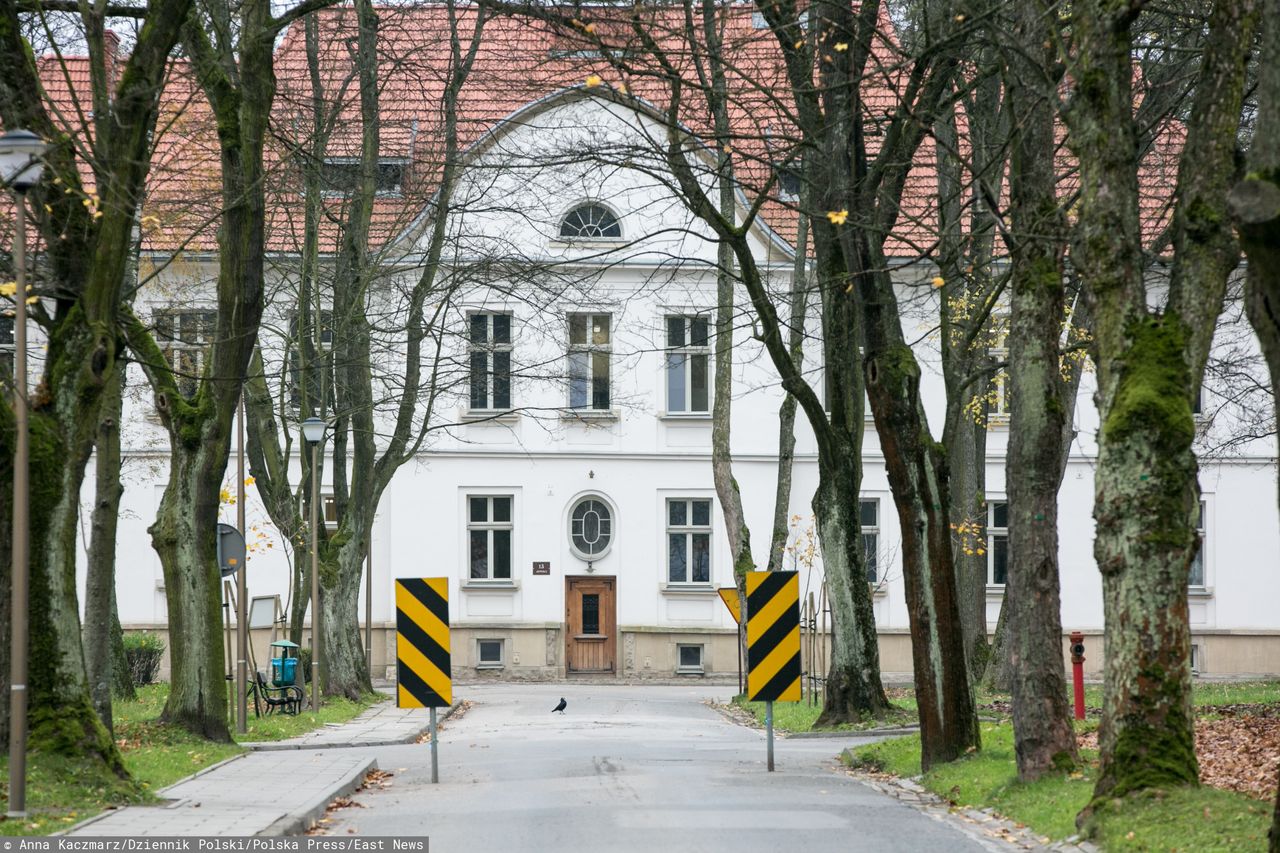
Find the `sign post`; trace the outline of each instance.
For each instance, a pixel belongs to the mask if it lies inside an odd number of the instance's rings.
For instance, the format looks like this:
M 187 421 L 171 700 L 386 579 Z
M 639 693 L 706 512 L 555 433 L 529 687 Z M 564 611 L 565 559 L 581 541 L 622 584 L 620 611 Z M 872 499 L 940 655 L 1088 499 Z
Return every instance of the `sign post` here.
M 746 576 L 748 665 L 747 696 L 750 701 L 765 701 L 766 707 L 767 764 L 769 772 L 774 771 L 773 748 L 773 701 L 798 702 L 801 698 L 801 665 L 798 572 L 748 572 Z
M 448 578 L 404 578 L 396 580 L 397 674 L 397 708 L 430 708 L 430 738 L 432 757 L 432 783 L 438 783 L 438 748 L 437 707 L 450 707 L 452 700 L 450 636 L 448 605 Z

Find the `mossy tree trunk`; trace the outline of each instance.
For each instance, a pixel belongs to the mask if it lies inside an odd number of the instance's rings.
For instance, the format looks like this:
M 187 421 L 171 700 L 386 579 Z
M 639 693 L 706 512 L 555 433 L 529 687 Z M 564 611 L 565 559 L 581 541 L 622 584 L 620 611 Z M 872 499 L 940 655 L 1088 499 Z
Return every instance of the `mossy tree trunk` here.
M 1258 57 L 1257 122 L 1249 155 L 1249 174 L 1234 187 L 1229 198 L 1229 209 L 1238 229 L 1248 262 L 1245 296 L 1246 309 L 1269 369 L 1273 400 L 1280 401 L 1280 0 L 1263 0 L 1262 37 Z M 1278 788 L 1268 840 L 1270 853 L 1280 853 L 1280 792 Z M 1280 433 L 1280 417 L 1278 413 L 1277 426 Z
M 1100 766 L 1092 806 L 1142 788 L 1198 784 L 1192 720 L 1187 578 L 1197 544 L 1195 520 L 1198 496 L 1191 401 L 1198 390 L 1229 275 L 1239 259 L 1225 210 L 1243 94 L 1245 67 L 1257 14 L 1253 0 L 1218 3 L 1213 8 L 1183 147 L 1174 202 L 1172 267 L 1167 305 L 1157 313 L 1147 307 L 1138 201 L 1138 134 L 1132 107 L 1132 29 L 1139 7 L 1110 0 L 1090 0 L 1075 15 L 1076 52 L 1069 72 L 1077 84 L 1067 111 L 1071 145 L 1081 164 L 1081 190 L 1073 258 L 1092 294 L 1101 421 L 1095 507 L 1095 557 L 1102 575 L 1105 622 L 1104 711 L 1100 735 Z
M 170 477 L 150 533 L 164 572 L 171 638 L 171 689 L 161 718 L 212 740 L 230 740 L 220 624 L 221 589 L 216 554 L 216 533 L 222 480 L 226 470 L 235 414 L 262 313 L 264 288 L 265 212 L 262 153 L 275 89 L 273 50 L 275 37 L 301 7 L 276 18 L 266 0 L 252 0 L 237 7 L 235 35 L 220 26 L 207 29 L 201 15 L 191 16 L 182 30 L 183 41 L 217 121 L 221 162 L 222 206 L 218 236 L 217 312 L 213 340 L 202 376 L 192 398 L 185 397 L 157 344 L 140 322 L 130 324 L 129 339 L 153 386 L 157 408 L 170 436 Z M 209 11 L 215 19 L 231 21 L 233 11 L 224 6 Z
M 56 306 L 49 321 L 44 377 L 31 398 L 29 666 L 29 747 L 97 764 L 111 774 L 125 775 L 119 754 L 90 702 L 85 672 L 75 575 L 79 504 L 85 469 L 95 438 L 103 396 L 114 380 L 120 343 L 117 319 L 138 205 L 150 161 L 151 134 L 167 61 L 190 0 L 153 0 L 133 50 L 111 87 L 97 67 L 104 59 L 100 21 L 86 20 L 87 43 L 92 57 L 95 133 L 91 142 L 97 206 L 87 208 L 76 159 L 86 139 L 71 140 L 46 112 L 35 57 L 21 33 L 23 5 L 0 0 L 0 117 L 6 127 L 26 127 L 54 144 L 46 159 L 46 179 L 58 181 L 59 191 L 34 190 L 29 193 L 33 218 L 44 246 L 35 281 L 37 293 L 44 289 L 42 279 L 56 283 Z
M 112 716 L 116 660 L 113 640 L 119 627 L 115 604 L 116 529 L 123 487 L 120 480 L 120 422 L 124 371 L 118 370 L 109 384 L 103 399 L 96 446 L 95 481 L 95 499 L 92 513 L 85 596 L 83 638 L 86 672 L 92 702 L 107 731 L 113 731 Z
M 1012 289 L 1009 340 L 1009 373 L 1013 403 L 1006 467 L 1006 487 L 1009 500 L 1009 560 L 1006 596 L 1009 611 L 1006 641 L 1010 659 L 1015 756 L 1020 780 L 1031 781 L 1051 771 L 1072 766 L 1077 762 L 1075 731 L 1069 714 L 1063 655 L 1058 560 L 1058 493 L 1064 468 L 1066 429 L 1072 410 L 1063 400 L 1076 389 L 1063 380 L 1061 345 L 1066 293 L 1063 268 L 1066 244 L 1065 217 L 1057 197 L 1055 121 L 1050 99 L 1060 80 L 1048 71 L 1054 66 L 1051 10 L 1044 3 L 1028 1 L 1018 7 L 1014 24 L 1015 39 L 1027 48 L 1010 59 L 1006 79 L 1012 113 L 1018 116 L 1010 174 L 1010 220 L 1012 231 Z

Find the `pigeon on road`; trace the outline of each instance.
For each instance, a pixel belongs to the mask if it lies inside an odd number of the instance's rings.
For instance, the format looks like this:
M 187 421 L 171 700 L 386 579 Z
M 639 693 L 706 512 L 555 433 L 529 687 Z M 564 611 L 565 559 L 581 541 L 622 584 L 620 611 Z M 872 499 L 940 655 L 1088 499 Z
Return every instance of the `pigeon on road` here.
M 559 702 L 557 706 L 553 709 L 553 713 L 558 712 L 564 713 L 566 708 L 567 704 L 566 700 L 562 697 Z

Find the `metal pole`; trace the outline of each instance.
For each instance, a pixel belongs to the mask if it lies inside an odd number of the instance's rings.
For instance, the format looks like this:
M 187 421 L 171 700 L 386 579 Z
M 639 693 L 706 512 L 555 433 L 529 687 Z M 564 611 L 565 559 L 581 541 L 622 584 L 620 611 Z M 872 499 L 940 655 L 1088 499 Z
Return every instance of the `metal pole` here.
M 437 710 L 434 706 L 430 708 L 430 724 L 431 762 L 431 781 L 433 784 L 438 783 L 439 779 L 438 770 L 438 739 L 437 716 Z
M 366 665 L 367 673 L 372 681 L 372 602 L 373 560 L 372 555 L 373 551 L 372 524 L 370 530 L 370 538 L 367 546 L 366 563 L 365 641 Z
M 26 256 L 25 200 L 21 192 L 15 192 L 16 219 L 13 252 L 16 269 L 15 312 L 14 406 L 16 438 L 13 480 L 14 488 L 13 511 L 11 604 L 11 668 L 8 818 L 25 818 L 27 716 L 29 557 L 28 479 L 29 441 L 27 400 L 26 279 Z
M 317 711 L 320 706 L 320 687 L 319 683 L 320 661 L 320 589 L 318 571 L 318 514 L 320 498 L 319 491 L 318 451 L 320 442 L 315 442 L 312 446 L 312 486 L 310 519 L 311 531 L 311 562 L 312 584 L 311 596 L 312 622 L 312 638 L 311 642 L 312 660 L 311 667 L 312 689 L 312 708 Z
M 237 733 L 247 733 L 247 664 L 249 636 L 247 621 L 247 548 L 245 559 L 237 574 L 237 619 L 238 652 L 235 687 L 237 695 Z M 237 527 L 247 543 L 245 495 L 245 454 L 244 403 L 241 395 L 237 412 Z
M 773 721 L 773 701 L 766 701 L 766 708 L 767 755 L 767 768 L 769 772 L 774 772 L 774 744 Z

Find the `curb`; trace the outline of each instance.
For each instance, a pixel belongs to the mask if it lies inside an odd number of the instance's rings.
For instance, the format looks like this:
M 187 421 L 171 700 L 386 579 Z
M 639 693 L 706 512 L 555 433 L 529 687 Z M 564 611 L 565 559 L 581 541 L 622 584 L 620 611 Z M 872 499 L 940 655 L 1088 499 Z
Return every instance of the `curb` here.
M 840 761 L 848 775 L 860 783 L 926 815 L 955 828 L 990 851 L 1054 851 L 1058 853 L 1102 853 L 1094 843 L 1076 837 L 1044 844 L 1040 834 L 990 808 L 961 806 L 935 794 L 913 780 L 880 773 L 871 773 L 854 766 L 852 753 L 847 749 L 840 754 Z
M 251 753 L 246 748 L 244 752 L 231 756 L 199 770 L 155 792 L 162 801 L 153 805 L 136 805 L 105 809 L 97 814 L 66 828 L 54 833 L 50 833 L 47 837 L 55 837 L 64 836 L 100 821 L 122 808 L 133 807 L 156 808 L 174 808 L 179 806 L 184 800 L 167 798 L 162 795 L 172 788 L 206 774 L 247 756 Z
M 913 734 L 919 731 L 919 725 L 873 728 L 860 730 L 841 730 L 797 732 L 786 733 L 774 730 L 785 739 L 837 739 L 864 738 Z
M 429 731 L 430 723 L 428 722 L 406 735 L 387 739 L 338 742 L 303 742 L 291 740 L 241 743 L 240 745 L 251 751 L 271 751 L 360 748 L 400 745 L 415 743 L 423 734 Z M 454 715 L 462 707 L 462 700 L 458 700 L 438 719 L 437 723 L 442 723 Z
M 269 837 L 300 834 L 311 828 L 325 812 L 332 801 L 353 791 L 361 784 L 370 770 L 378 768 L 376 759 L 370 758 L 344 776 L 335 787 L 326 794 L 317 798 L 298 811 L 286 815 L 254 835 Z

